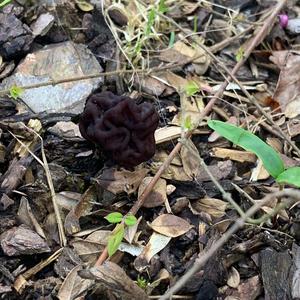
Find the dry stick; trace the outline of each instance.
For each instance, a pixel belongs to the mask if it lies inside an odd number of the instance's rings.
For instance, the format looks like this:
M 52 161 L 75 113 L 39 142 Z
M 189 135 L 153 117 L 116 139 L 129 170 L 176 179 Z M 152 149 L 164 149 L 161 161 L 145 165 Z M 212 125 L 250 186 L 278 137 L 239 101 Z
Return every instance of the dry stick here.
M 272 194 L 267 195 L 261 202 L 254 205 L 248 210 L 246 212 L 244 216 L 237 219 L 230 229 L 223 234 L 221 238 L 214 243 L 209 250 L 202 255 L 193 265 L 176 283 L 170 290 L 159 298 L 159 300 L 166 300 L 172 297 L 172 295 L 182 288 L 191 277 L 221 248 L 231 237 L 237 231 L 244 226 L 246 219 L 250 217 L 258 211 L 263 205 L 271 200 L 276 198 L 289 197 L 293 199 L 285 203 L 280 203 L 283 205 L 279 208 L 282 209 L 286 206 L 291 205 L 292 203 L 300 200 L 300 191 L 294 190 L 286 190 L 284 191 L 279 191 Z
M 258 33 L 254 38 L 245 52 L 242 60 L 237 63 L 231 72 L 229 70 L 229 75 L 222 84 L 219 89 L 200 114 L 198 120 L 198 125 L 202 120 L 211 110 L 216 101 L 221 97 L 227 86 L 239 69 L 245 62 L 251 53 L 257 45 L 259 43 L 263 40 L 268 28 L 270 28 L 276 17 L 284 5 L 287 0 L 283 0 L 274 10 L 274 11 L 266 21 Z M 135 215 L 142 205 L 152 190 L 156 183 L 160 177 L 169 166 L 177 153 L 181 150 L 182 144 L 178 142 L 160 168 L 137 201 L 135 203 L 131 209 L 128 214 Z M 95 265 L 98 266 L 104 262 L 107 257 L 107 246 L 98 259 Z M 190 137 L 193 131 L 187 131 L 183 137 L 184 140 Z

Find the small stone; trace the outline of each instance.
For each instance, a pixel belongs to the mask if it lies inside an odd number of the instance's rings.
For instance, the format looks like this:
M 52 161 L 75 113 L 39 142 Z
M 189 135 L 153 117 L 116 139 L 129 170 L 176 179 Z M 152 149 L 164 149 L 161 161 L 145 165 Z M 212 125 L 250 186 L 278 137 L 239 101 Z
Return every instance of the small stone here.
M 31 26 L 32 31 L 34 36 L 43 36 L 49 31 L 53 24 L 55 20 L 54 16 L 52 14 L 48 13 L 43 13 L 45 14 L 41 14 L 38 18 Z
M 23 87 L 27 85 L 47 83 L 53 80 L 60 80 L 77 77 L 86 76 L 93 74 L 102 72 L 103 70 L 95 57 L 86 46 L 70 42 L 64 42 L 47 46 L 42 49 L 27 55 L 23 62 L 20 63 L 13 74 L 9 77 L 3 80 L 0 88 L 7 89 L 14 85 Z M 24 90 L 20 97 L 33 112 L 37 113 L 46 111 L 51 112 L 69 112 L 77 114 L 82 112 L 86 99 L 91 92 L 98 87 L 101 82 L 103 82 L 103 77 L 98 78 L 72 81 L 54 85 L 49 84 L 41 87 Z

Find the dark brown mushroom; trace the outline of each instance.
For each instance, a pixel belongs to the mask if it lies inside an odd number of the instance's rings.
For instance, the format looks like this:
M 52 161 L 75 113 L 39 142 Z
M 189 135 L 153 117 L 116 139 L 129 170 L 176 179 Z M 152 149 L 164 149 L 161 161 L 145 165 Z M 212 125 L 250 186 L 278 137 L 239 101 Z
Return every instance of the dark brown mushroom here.
M 105 152 L 116 162 L 120 165 L 126 167 L 131 168 L 141 163 L 150 159 L 155 153 L 155 147 L 154 132 L 158 125 L 159 117 L 153 105 L 149 103 L 145 103 L 137 104 L 132 98 L 125 96 L 117 96 L 110 92 L 104 92 L 91 95 L 88 99 L 79 124 L 80 132 L 85 139 L 100 145 Z

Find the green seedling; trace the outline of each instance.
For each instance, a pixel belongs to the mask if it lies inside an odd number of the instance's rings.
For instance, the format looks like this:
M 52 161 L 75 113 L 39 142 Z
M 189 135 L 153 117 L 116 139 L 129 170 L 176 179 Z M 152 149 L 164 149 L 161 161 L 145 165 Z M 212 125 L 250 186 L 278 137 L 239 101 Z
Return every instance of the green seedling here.
M 192 96 L 199 92 L 200 90 L 199 86 L 193 81 L 189 81 L 185 86 L 184 88 L 185 92 L 188 97 L 191 96 Z
M 20 87 L 16 86 L 12 86 L 9 90 L 9 96 L 15 100 L 21 96 L 21 94 L 25 91 Z
M 167 1 L 163 0 L 160 0 L 158 6 L 158 11 L 163 14 L 167 12 L 168 12 L 168 8 L 165 3 Z
M 148 284 L 148 280 L 143 277 L 143 276 L 138 275 L 137 280 L 136 282 L 138 286 L 144 290 L 146 289 Z
M 243 59 L 245 50 L 244 49 L 243 47 L 240 47 L 237 52 L 235 56 L 237 62 L 238 62 Z
M 277 152 L 258 137 L 248 131 L 236 126 L 221 121 L 212 120 L 208 121 L 208 126 L 214 130 L 220 135 L 227 139 L 233 143 L 248 151 L 252 152 L 257 155 L 262 162 L 265 168 L 268 172 L 278 183 L 283 184 L 285 183 L 300 187 L 300 167 L 285 168 L 282 160 Z
M 132 215 L 128 215 L 124 216 L 120 213 L 118 212 L 115 212 L 108 214 L 105 218 L 107 221 L 113 224 L 117 224 L 116 226 L 109 237 L 107 247 L 109 256 L 111 257 L 117 250 L 124 237 L 125 231 L 125 225 L 127 226 L 131 226 L 136 225 L 137 221 L 136 217 Z

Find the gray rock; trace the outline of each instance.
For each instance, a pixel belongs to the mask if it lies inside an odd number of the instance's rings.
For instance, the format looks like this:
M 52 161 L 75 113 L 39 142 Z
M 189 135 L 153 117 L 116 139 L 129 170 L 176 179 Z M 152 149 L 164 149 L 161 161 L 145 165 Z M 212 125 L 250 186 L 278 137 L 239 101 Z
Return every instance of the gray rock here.
M 32 43 L 33 39 L 32 35 L 28 26 L 18 19 L 18 14 L 20 13 L 20 9 L 12 5 L 8 5 L 1 11 L 0 9 L 0 55 L 7 59 L 20 54 L 24 52 L 28 51 Z
M 4 80 L 0 88 L 7 89 L 14 85 L 19 86 L 24 86 L 48 82 L 51 80 L 59 80 L 99 73 L 103 70 L 93 54 L 85 46 L 71 42 L 64 42 L 57 44 L 47 46 L 41 50 L 27 55 L 23 62 L 21 62 L 12 75 Z M 32 111 L 36 113 L 45 111 L 54 112 L 64 112 L 81 113 L 88 95 L 103 82 L 103 78 L 97 78 L 74 81 L 53 85 L 48 85 L 37 88 L 27 89 L 20 95 L 20 99 L 25 102 Z
M 41 14 L 38 18 L 31 26 L 32 32 L 34 36 L 38 36 L 39 35 L 43 36 L 44 35 L 49 31 L 55 20 L 54 16 L 52 14 L 48 13 L 43 13 L 45 14 Z

